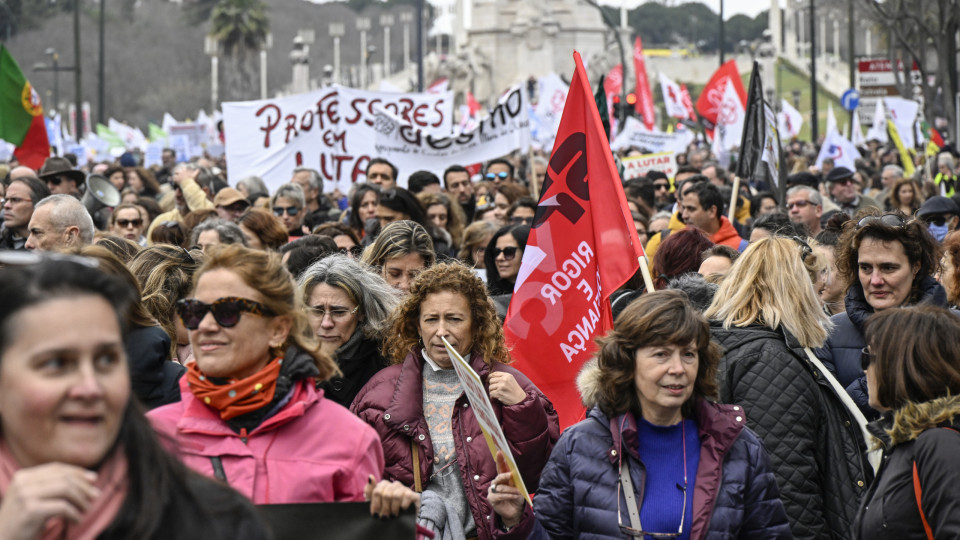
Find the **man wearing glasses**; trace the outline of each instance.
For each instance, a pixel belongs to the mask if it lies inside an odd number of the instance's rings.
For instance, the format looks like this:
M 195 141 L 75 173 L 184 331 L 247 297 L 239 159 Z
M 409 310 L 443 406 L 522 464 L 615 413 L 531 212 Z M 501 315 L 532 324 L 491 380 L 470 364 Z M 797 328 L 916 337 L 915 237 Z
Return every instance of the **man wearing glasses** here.
M 787 209 L 790 221 L 804 225 L 809 237 L 815 237 L 822 229 L 820 219 L 823 213 L 822 197 L 816 189 L 802 184 L 789 189 L 787 193 Z
M 879 204 L 870 197 L 859 193 L 854 182 L 854 172 L 841 165 L 832 169 L 825 177 L 830 197 L 840 208 L 843 212 L 853 217 L 862 209 L 870 207 L 879 208 Z
M 81 196 L 79 186 L 85 182 L 86 176 L 82 171 L 74 169 L 70 161 L 65 158 L 55 156 L 47 159 L 41 168 L 39 174 L 40 179 L 46 182 L 51 194 L 64 194 L 71 195 L 78 198 Z
M 653 184 L 654 189 L 655 205 L 657 210 L 671 210 L 675 201 L 673 196 L 670 191 L 670 181 L 666 174 L 661 171 L 654 170 L 648 172 L 646 176 Z
M 485 180 L 493 182 L 496 187 L 504 183 L 515 183 L 514 171 L 514 167 L 508 160 L 501 158 L 497 158 L 488 162 L 485 169 L 484 178 Z
M 29 233 L 29 223 L 34 211 L 35 204 L 51 194 L 45 183 L 35 177 L 29 176 L 21 176 L 11 181 L 2 200 L 3 216 L 3 221 L 0 227 L 0 249 L 23 250 Z

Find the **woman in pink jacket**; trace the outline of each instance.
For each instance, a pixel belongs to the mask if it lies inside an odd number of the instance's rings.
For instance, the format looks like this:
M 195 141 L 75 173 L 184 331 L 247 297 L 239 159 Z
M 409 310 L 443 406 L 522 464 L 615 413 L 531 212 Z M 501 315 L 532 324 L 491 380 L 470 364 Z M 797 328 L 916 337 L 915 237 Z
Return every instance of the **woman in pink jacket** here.
M 363 500 L 363 488 L 370 474 L 379 479 L 385 462 L 377 433 L 341 406 L 325 398 L 314 384 L 337 373 L 336 364 L 321 351 L 304 313 L 295 286 L 276 254 L 230 245 L 214 251 L 194 277 L 193 297 L 178 302 L 177 310 L 189 334 L 196 360 L 181 380 L 181 401 L 151 411 L 149 419 L 191 469 L 226 482 L 257 504 L 301 503 Z

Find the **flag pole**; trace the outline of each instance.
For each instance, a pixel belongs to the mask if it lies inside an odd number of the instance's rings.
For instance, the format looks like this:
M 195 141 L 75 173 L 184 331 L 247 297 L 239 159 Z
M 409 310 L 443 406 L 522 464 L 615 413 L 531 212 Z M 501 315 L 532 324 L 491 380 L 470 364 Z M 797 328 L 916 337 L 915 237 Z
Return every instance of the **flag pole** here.
M 535 167 L 533 146 L 531 143 L 528 150 L 528 180 L 531 191 L 531 196 L 539 201 L 540 196 Z
M 647 293 L 655 291 L 654 287 L 651 274 L 649 269 L 649 265 L 648 260 L 645 254 L 638 257 L 639 265 L 640 269 L 644 282 Z
M 732 225 L 735 219 L 736 205 L 740 184 L 740 177 L 734 174 L 733 179 L 733 183 L 731 197 L 728 212 L 728 218 Z

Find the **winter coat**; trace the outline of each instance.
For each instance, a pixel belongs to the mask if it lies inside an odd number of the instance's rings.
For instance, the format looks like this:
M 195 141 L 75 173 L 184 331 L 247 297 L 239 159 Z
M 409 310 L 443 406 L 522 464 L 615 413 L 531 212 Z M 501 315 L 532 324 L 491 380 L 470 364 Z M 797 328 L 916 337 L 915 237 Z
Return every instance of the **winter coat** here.
M 519 524 L 508 532 L 498 529 L 498 539 L 520 539 L 577 538 L 582 539 L 630 538 L 620 532 L 618 518 L 619 452 L 626 451 L 625 458 L 633 483 L 636 503 L 642 506 L 646 469 L 639 457 L 636 422 L 633 414 L 622 415 L 612 421 L 596 407 L 588 412 L 587 418 L 564 432 L 543 472 L 532 512 L 528 506 Z M 701 442 L 700 456 L 692 498 L 693 522 L 689 525 L 690 539 L 790 539 L 791 535 L 767 454 L 759 438 L 744 425 L 744 415 L 739 406 L 715 404 L 701 399 L 696 402 L 695 417 Z M 620 496 L 622 524 L 630 526 L 625 497 Z
M 372 376 L 386 366 L 386 362 L 380 352 L 381 343 L 379 339 L 373 339 L 365 337 L 362 331 L 358 330 L 336 351 L 334 357 L 342 374 L 320 383 L 319 387 L 324 390 L 325 397 L 343 406 L 348 408 L 361 388 L 369 381 Z
M 815 351 L 816 355 L 834 375 L 868 419 L 875 419 L 879 414 L 869 407 L 866 382 L 860 361 L 861 351 L 866 345 L 863 335 L 864 324 L 874 311 L 867 301 L 860 282 L 855 282 L 850 288 L 845 298 L 845 311 L 830 318 L 835 325 L 824 346 Z M 925 277 L 920 286 L 920 298 L 916 303 L 948 307 L 946 293 L 942 286 L 932 277 Z
M 774 330 L 761 326 L 725 329 L 714 321 L 711 326 L 712 336 L 726 351 L 717 371 L 721 402 L 742 405 L 750 419 L 749 426 L 761 437 L 768 451 L 794 537 L 845 539 L 872 473 L 864 454 L 866 446 L 857 423 L 827 380 L 810 362 L 796 338 L 782 329 Z
M 734 226 L 726 216 L 720 216 L 720 227 L 717 232 L 710 236 L 710 240 L 715 244 L 728 246 L 733 248 L 740 252 L 744 251 L 748 245 L 747 241 L 741 238 Z
M 312 378 L 296 379 L 290 391 L 278 404 L 279 410 L 249 432 L 242 428 L 238 433 L 220 418 L 219 412 L 201 402 L 190 391 L 185 377 L 180 382 L 182 400 L 150 411 L 148 417 L 162 438 L 166 438 L 170 449 L 190 468 L 209 477 L 219 477 L 257 504 L 363 501 L 364 487 L 370 474 L 380 479 L 384 462 L 380 444 L 375 432 L 340 405 L 324 398 L 323 391 L 316 389 Z
M 883 448 L 883 460 L 876 479 L 865 497 L 853 530 L 853 538 L 875 540 L 921 540 L 927 538 L 918 508 L 913 477 L 913 468 L 915 463 L 921 491 L 920 505 L 934 538 L 960 538 L 960 470 L 957 466 L 957 457 L 960 451 L 960 396 L 949 396 L 922 403 L 910 404 L 893 413 L 888 413 L 880 420 L 869 425 L 870 429 L 878 438 Z
M 170 360 L 171 341 L 169 337 L 160 327 L 138 327 L 130 330 L 125 341 L 125 350 L 127 354 L 133 393 L 148 410 L 180 400 L 180 389 L 178 381 L 185 372 L 183 365 Z
M 351 408 L 362 420 L 374 427 L 382 442 L 385 459 L 384 479 L 397 481 L 414 488 L 412 440 L 418 445 L 420 477 L 425 485 L 432 471 L 434 451 L 423 409 L 423 364 L 421 351 L 418 347 L 406 357 L 402 364 L 393 365 L 377 373 L 358 394 Z M 479 352 L 471 355 L 470 362 L 488 392 L 487 380 L 490 372 L 499 371 L 510 373 L 526 393 L 524 401 L 507 407 L 494 398 L 491 402 L 527 488 L 531 492 L 536 491 L 541 472 L 559 435 L 558 417 L 551 403 L 526 376 L 510 366 L 499 363 L 487 367 Z M 492 509 L 486 498 L 487 489 L 497 472 L 495 463 L 466 396 L 462 394 L 456 401 L 451 421 L 455 450 L 466 495 L 481 540 L 492 539 L 494 526 L 491 521 Z

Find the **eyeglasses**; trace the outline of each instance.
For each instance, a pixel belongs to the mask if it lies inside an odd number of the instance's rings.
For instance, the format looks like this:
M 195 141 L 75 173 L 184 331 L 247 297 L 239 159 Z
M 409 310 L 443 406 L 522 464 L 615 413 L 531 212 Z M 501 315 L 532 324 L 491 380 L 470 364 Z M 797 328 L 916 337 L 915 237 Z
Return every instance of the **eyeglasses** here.
M 57 186 L 61 184 L 62 180 L 61 176 L 53 176 L 45 179 L 46 182 L 51 184 Z
M 938 227 L 942 227 L 946 223 L 947 219 L 945 215 L 928 215 L 921 218 L 925 223 L 934 225 Z
M 277 315 L 259 302 L 237 297 L 224 297 L 218 299 L 210 305 L 195 299 L 182 299 L 177 302 L 177 309 L 184 326 L 190 330 L 196 330 L 208 312 L 212 312 L 214 319 L 218 325 L 224 328 L 230 328 L 238 324 L 242 313 L 246 312 L 264 317 L 272 317 Z
M 356 245 L 349 248 L 343 247 L 345 248 L 339 248 L 339 253 L 343 255 L 353 256 L 354 257 L 359 257 L 362 253 L 364 247 Z
M 498 173 L 486 173 L 485 178 L 492 181 L 498 179 L 504 180 L 509 177 L 509 173 L 507 171 L 503 171 Z
M 8 203 L 8 202 L 12 205 L 14 205 L 26 202 L 32 202 L 31 199 L 27 199 L 15 197 L 9 197 L 7 198 L 0 199 L 0 205 L 4 205 Z
M 282 207 L 277 206 L 273 207 L 274 216 L 282 217 L 285 213 L 290 216 L 296 216 L 299 212 L 301 208 L 293 206 L 287 207 Z
M 869 350 L 869 345 L 861 349 L 860 361 L 862 370 L 865 371 L 867 370 L 873 361 L 874 356 Z
M 350 315 L 357 313 L 359 305 L 351 310 L 346 308 L 331 306 L 328 310 L 322 304 L 317 306 L 310 306 L 309 308 L 315 316 L 322 320 L 325 316 L 329 315 L 332 320 L 337 321 L 341 321 L 345 319 Z
M 856 228 L 858 230 L 865 226 L 876 224 L 878 224 L 889 227 L 900 228 L 904 228 L 907 222 L 901 217 L 895 214 L 885 214 L 881 216 L 867 216 L 863 218 L 857 223 Z
M 514 246 L 503 248 L 496 248 L 491 252 L 495 260 L 502 252 L 505 260 L 509 261 L 514 259 L 516 255 L 519 248 Z
M 787 203 L 786 208 L 791 211 L 794 207 L 801 209 L 813 204 L 812 202 L 806 200 L 796 201 L 797 202 Z
M 655 190 L 657 191 L 662 190 L 669 190 L 669 183 L 654 183 L 653 185 Z
M 790 238 L 797 243 L 801 248 L 801 258 L 802 262 L 806 262 L 807 257 L 814 253 L 809 244 L 803 239 L 797 236 L 794 236 Z
M 138 219 L 129 220 L 127 219 L 117 219 L 116 222 L 119 226 L 124 228 L 133 225 L 131 226 L 137 227 L 141 227 L 143 223 L 143 220 L 138 218 Z
M 533 217 L 510 217 L 511 224 L 516 225 L 531 225 L 533 221 Z

